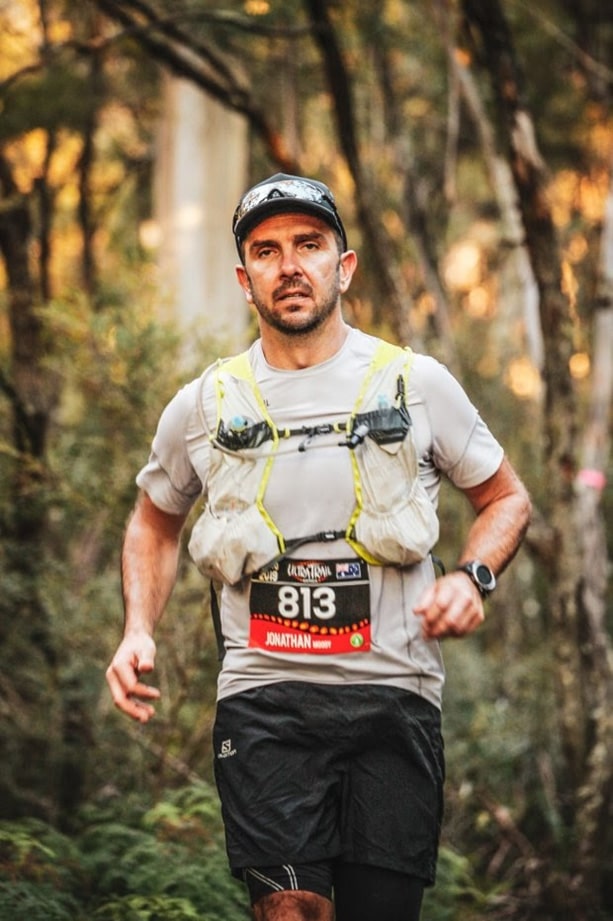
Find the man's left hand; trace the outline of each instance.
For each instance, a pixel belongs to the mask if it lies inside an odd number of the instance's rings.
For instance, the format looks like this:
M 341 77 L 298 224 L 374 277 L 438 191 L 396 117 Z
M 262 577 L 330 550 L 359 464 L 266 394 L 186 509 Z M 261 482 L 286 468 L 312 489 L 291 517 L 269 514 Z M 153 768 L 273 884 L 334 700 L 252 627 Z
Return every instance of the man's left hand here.
M 425 590 L 414 609 L 414 613 L 423 619 L 423 634 L 426 639 L 441 639 L 445 637 L 461 637 L 473 632 L 484 620 L 484 611 L 483 600 L 478 590 L 467 575 L 462 572 L 452 572 L 440 578 Z

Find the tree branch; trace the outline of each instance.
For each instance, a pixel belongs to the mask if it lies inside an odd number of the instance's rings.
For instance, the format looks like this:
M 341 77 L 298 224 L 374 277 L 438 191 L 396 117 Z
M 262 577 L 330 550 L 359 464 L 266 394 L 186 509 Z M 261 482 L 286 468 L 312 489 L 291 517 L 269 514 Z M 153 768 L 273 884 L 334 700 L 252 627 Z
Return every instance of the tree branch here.
M 247 89 L 240 85 L 228 67 L 224 65 L 222 69 L 228 80 L 224 85 L 209 65 L 217 60 L 210 50 L 190 40 L 183 42 L 168 32 L 175 33 L 176 27 L 158 19 L 154 23 L 156 29 L 144 28 L 140 19 L 126 9 L 121 0 L 95 0 L 98 7 L 112 19 L 129 28 L 134 39 L 157 61 L 177 76 L 190 80 L 226 107 L 244 116 L 264 144 L 272 161 L 288 172 L 298 172 L 298 166 L 286 148 L 281 134 L 274 129 Z
M 410 300 L 408 292 L 393 264 L 393 246 L 381 224 L 375 219 L 378 209 L 375 195 L 364 173 L 359 148 L 356 119 L 349 76 L 346 68 L 335 28 L 329 15 L 329 0 L 304 0 L 306 10 L 311 22 L 313 37 L 321 53 L 327 79 L 328 89 L 332 99 L 341 147 L 354 183 L 358 219 L 365 241 L 364 251 L 372 261 L 379 289 L 374 300 L 376 322 L 388 321 L 398 341 L 406 343 L 410 340 L 409 308 Z

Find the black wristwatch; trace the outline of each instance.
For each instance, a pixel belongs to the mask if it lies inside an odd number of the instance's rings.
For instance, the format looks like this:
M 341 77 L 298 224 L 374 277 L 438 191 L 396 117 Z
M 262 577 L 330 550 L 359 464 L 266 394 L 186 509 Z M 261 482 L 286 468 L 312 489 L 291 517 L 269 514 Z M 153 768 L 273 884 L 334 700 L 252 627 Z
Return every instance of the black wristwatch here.
M 494 574 L 488 566 L 479 560 L 474 560 L 458 566 L 457 570 L 467 573 L 479 591 L 482 597 L 485 598 L 496 588 L 496 579 Z

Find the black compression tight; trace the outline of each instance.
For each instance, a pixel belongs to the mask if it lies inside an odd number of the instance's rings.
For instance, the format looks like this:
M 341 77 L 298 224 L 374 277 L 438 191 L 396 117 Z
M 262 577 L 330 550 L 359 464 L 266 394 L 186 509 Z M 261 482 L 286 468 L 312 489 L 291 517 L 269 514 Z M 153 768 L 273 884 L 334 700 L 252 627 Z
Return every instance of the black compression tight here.
M 390 870 L 358 864 L 341 864 L 335 867 L 334 882 L 336 921 L 419 921 L 424 885 L 423 880 Z

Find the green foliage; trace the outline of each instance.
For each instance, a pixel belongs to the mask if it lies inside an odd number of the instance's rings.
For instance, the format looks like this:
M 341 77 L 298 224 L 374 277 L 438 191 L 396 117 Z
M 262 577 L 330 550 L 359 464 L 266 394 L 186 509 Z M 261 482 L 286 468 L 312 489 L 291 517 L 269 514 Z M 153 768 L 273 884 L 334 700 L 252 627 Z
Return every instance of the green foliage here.
M 243 921 L 248 915 L 244 888 L 231 878 L 227 867 L 218 802 L 214 789 L 205 783 L 196 783 L 173 793 L 146 811 L 130 799 L 113 798 L 103 806 L 85 809 L 79 828 L 70 838 L 41 821 L 0 822 L 0 917 L 58 921 L 94 918 L 104 921 L 214 921 Z
M 9 878 L 36 879 L 45 879 L 57 883 L 61 882 L 65 872 L 58 869 L 60 863 L 65 867 L 69 867 L 75 856 L 74 847 L 59 833 L 42 821 L 31 819 L 26 819 L 19 822 L 0 822 L 0 872 Z
M 117 514 L 113 519 L 114 528 L 122 527 L 134 497 L 134 473 L 145 456 L 160 409 L 179 386 L 178 340 L 174 331 L 154 319 L 153 306 L 142 295 L 135 309 L 127 311 L 121 306 L 95 313 L 87 301 L 80 298 L 54 303 L 45 312 L 51 337 L 63 347 L 55 351 L 50 363 L 64 384 L 57 420 L 58 428 L 50 457 L 50 465 L 54 473 L 54 524 L 56 537 L 62 535 L 62 523 L 66 523 L 66 537 L 74 537 L 75 514 L 91 523 L 93 515 L 102 511 L 101 499 L 104 495 L 104 511 Z M 128 288 L 123 297 L 129 298 L 133 295 Z
M 112 894 L 129 895 L 133 893 L 166 898 L 179 911 L 177 900 L 183 900 L 196 908 L 202 918 L 243 918 L 244 895 L 242 888 L 232 880 L 227 869 L 218 804 L 214 789 L 203 783 L 189 786 L 171 794 L 143 815 L 139 828 L 127 829 L 116 821 L 98 826 L 86 832 L 81 841 L 89 871 L 96 881 L 97 897 L 106 899 Z
M 200 921 L 203 917 L 188 900 L 163 896 L 146 897 L 136 896 L 127 896 L 106 903 L 94 912 L 93 917 L 99 921 L 193 921 Z
M 476 879 L 468 859 L 448 847 L 442 847 L 439 854 L 436 887 L 425 892 L 423 915 L 430 921 L 480 921 L 483 917 L 490 898 Z
M 0 880 L 0 917 L 10 919 L 14 921 L 79 921 L 84 917 L 79 911 L 78 905 L 74 898 L 66 893 L 58 892 L 52 885 L 44 883 L 10 883 Z
M 27 819 L 20 822 L 0 822 L 0 917 L 24 921 L 74 921 L 81 917 L 75 895 L 79 891 L 81 880 L 78 865 L 78 851 L 71 841 L 45 823 L 31 819 Z
M 159 409 L 179 385 L 176 336 L 153 319 L 152 305 L 141 279 L 138 308 L 126 314 L 116 309 L 97 313 L 82 296 L 52 303 L 44 310 L 45 333 L 54 346 L 49 355 L 49 369 L 62 385 L 62 401 L 55 415 L 47 464 L 39 478 L 39 491 L 47 508 L 44 550 L 26 549 L 15 540 L 4 539 L 0 559 L 3 592 L 0 600 L 2 693 L 11 704 L 0 711 L 1 748 L 0 783 L 4 816 L 29 814 L 52 817 L 62 812 L 70 814 L 101 776 L 94 770 L 90 775 L 88 755 L 97 742 L 91 718 L 104 685 L 103 669 L 119 633 L 121 600 L 117 556 L 125 523 L 136 494 L 134 474 L 145 459 Z M 10 518 L 12 495 L 10 488 L 0 490 L 0 517 Z M 124 278 L 125 294 L 136 306 L 136 296 Z M 172 370 L 160 375 L 165 359 Z M 106 765 L 97 760 L 101 774 Z

